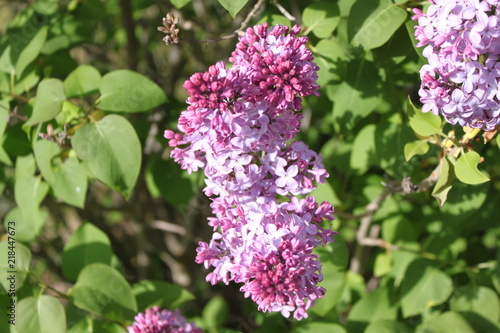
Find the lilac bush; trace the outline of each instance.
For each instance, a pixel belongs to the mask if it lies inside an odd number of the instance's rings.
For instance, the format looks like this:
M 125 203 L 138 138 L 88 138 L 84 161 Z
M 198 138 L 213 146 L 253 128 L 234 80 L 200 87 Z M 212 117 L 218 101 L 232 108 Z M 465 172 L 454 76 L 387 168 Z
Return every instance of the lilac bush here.
M 319 225 L 323 219 L 333 220 L 334 208 L 327 202 L 317 203 L 314 197 L 308 196 L 315 188 L 315 182 L 324 183 L 328 174 L 324 168 L 321 156 L 300 141 L 286 142 L 293 139 L 300 129 L 302 97 L 318 94 L 317 75 L 318 66 L 314 63 L 312 54 L 306 47 L 307 37 L 297 37 L 301 27 L 270 26 L 263 24 L 248 29 L 240 39 L 230 59 L 232 67 L 228 69 L 222 61 L 210 67 L 207 72 L 194 74 L 184 85 L 189 94 L 187 110 L 182 112 L 178 121 L 179 134 L 167 129 L 164 134 L 173 149 L 170 156 L 189 173 L 202 169 L 206 175 L 204 192 L 212 201 L 211 206 L 214 216 L 207 220 L 214 232 L 210 242 L 200 242 L 197 252 L 196 262 L 203 263 L 206 268 L 214 267 L 206 279 L 213 284 L 221 281 L 227 284 L 231 281 L 243 284 L 240 291 L 257 303 L 260 310 L 280 312 L 287 318 L 292 311 L 297 320 L 307 317 L 306 310 L 326 292 L 318 283 L 322 280 L 321 265 L 318 256 L 312 253 L 314 248 L 333 241 L 334 232 Z
M 187 322 L 179 310 L 175 310 L 171 311 L 167 310 L 162 310 L 157 306 L 147 309 L 146 309 L 144 313 L 139 313 L 134 319 L 134 323 L 128 327 L 128 333 L 202 333 L 202 330 L 194 325 L 194 323 Z
M 446 120 L 452 124 L 492 130 L 500 123 L 500 66 L 498 62 L 500 54 L 500 12 L 498 0 L 431 0 L 431 4 L 425 14 L 419 9 L 414 9 L 415 14 L 412 18 L 418 21 L 415 32 L 419 47 L 427 45 L 422 54 L 428 59 L 428 63 L 421 68 L 420 73 L 422 82 L 419 92 L 423 105 L 422 112 L 432 111 L 435 115 L 442 114 Z

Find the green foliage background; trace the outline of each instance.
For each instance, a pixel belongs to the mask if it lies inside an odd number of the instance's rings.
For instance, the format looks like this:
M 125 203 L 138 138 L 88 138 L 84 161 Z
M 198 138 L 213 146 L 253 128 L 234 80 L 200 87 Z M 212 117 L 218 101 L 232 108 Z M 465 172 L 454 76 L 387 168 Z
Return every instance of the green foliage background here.
M 498 265 L 500 236 L 500 137 L 494 132 L 484 133 L 449 125 L 434 115 L 420 113 L 418 99 L 419 69 L 425 60 L 415 46 L 411 8 L 428 3 L 402 0 L 275 1 L 182 0 L 160 1 L 134 0 L 8 0 L 0 3 L 0 212 L 2 219 L 0 273 L 0 332 L 123 332 L 137 312 L 153 305 L 179 309 L 207 332 L 500 332 L 500 269 Z M 321 97 L 304 100 L 304 120 L 300 139 L 322 154 L 331 177 L 313 193 L 320 200 L 329 200 L 338 211 L 332 228 L 340 232 L 334 244 L 319 250 L 327 293 L 309 312 L 309 318 L 300 322 L 274 314 L 263 314 L 238 291 L 239 286 L 212 286 L 204 281 L 206 270 L 194 262 L 196 242 L 209 239 L 211 231 L 205 224 L 211 210 L 202 192 L 202 174 L 187 175 L 170 158 L 163 130 L 174 129 L 179 113 L 186 108 L 183 81 L 217 61 L 228 60 L 237 38 L 222 38 L 256 23 L 300 24 L 320 69 Z M 166 46 L 157 28 L 168 11 L 179 17 L 180 43 Z M 15 251 L 16 293 L 10 296 L 8 256 Z M 9 325 L 4 312 L 13 296 L 16 302 L 16 326 Z

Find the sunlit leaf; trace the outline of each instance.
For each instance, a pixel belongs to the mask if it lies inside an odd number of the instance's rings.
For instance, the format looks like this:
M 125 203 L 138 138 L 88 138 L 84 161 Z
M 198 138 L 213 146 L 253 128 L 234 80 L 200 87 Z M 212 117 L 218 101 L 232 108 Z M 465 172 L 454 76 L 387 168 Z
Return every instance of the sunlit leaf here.
M 364 333 L 408 333 L 413 331 L 406 325 L 404 323 L 392 320 L 388 320 L 384 319 L 385 320 L 380 320 L 372 323 L 367 327 Z
M 487 287 L 473 285 L 471 284 L 464 288 L 457 290 L 455 294 L 450 301 L 450 307 L 452 311 L 461 312 L 474 312 L 491 321 L 497 324 L 500 316 L 500 301 L 498 296 L 495 291 Z
M 458 179 L 464 183 L 469 184 L 480 184 L 489 181 L 489 178 L 484 175 L 477 167 L 480 161 L 481 157 L 477 152 L 473 151 L 469 151 L 458 158 L 455 167 L 455 173 Z
M 21 243 L 16 241 L 16 234 L 10 237 L 12 238 L 5 237 L 0 243 L 0 268 L 0 283 L 8 293 L 15 292 L 20 289 L 23 285 L 29 271 L 30 271 L 31 259 L 32 258 L 30 249 Z M 16 223 L 13 225 L 5 224 L 5 230 L 7 233 L 17 229 L 17 225 L 18 221 L 8 221 Z M 16 276 L 14 280 L 8 280 L 12 275 Z M 15 288 L 11 288 L 11 282 L 14 281 Z M 13 251 L 14 256 L 11 255 Z
M 135 130 L 128 120 L 120 116 L 111 114 L 96 122 L 84 125 L 76 131 L 72 138 L 72 145 L 79 158 L 85 162 L 93 176 L 114 189 L 124 194 L 127 198 L 130 196 L 138 176 L 141 163 L 141 146 Z
M 45 79 L 39 84 L 38 88 L 32 116 L 30 118 L 25 124 L 26 126 L 35 124 L 40 122 L 44 122 L 53 119 L 61 110 L 65 97 L 63 83 L 57 79 Z
M 401 286 L 401 302 L 403 317 L 405 318 L 419 314 L 429 308 L 443 303 L 453 292 L 453 281 L 449 276 L 438 269 L 434 267 L 433 263 L 426 259 L 417 259 L 408 266 L 403 280 Z
M 417 328 L 416 333 L 436 332 L 449 332 L 472 333 L 477 332 L 472 328 L 462 316 L 455 312 L 449 311 L 443 313 L 436 317 L 430 319 Z
M 434 116 L 431 112 L 425 113 L 422 112 L 413 105 L 410 98 L 408 98 L 407 111 L 410 121 L 410 125 L 413 130 L 420 136 L 425 137 L 441 133 L 442 121 L 439 116 Z
M 437 200 L 440 206 L 443 206 L 447 199 L 448 193 L 451 189 L 454 181 L 456 178 L 454 170 L 454 165 L 450 160 L 454 157 L 446 156 L 442 159 L 442 164 L 439 170 L 439 177 L 433 189 L 432 194 Z
M 347 333 L 346 329 L 342 326 L 340 324 L 334 323 L 315 322 L 312 322 L 301 325 L 291 332 L 294 333 L 317 333 L 321 332 L 336 333 Z
M 68 98 L 77 97 L 82 97 L 93 93 L 98 92 L 100 84 L 101 76 L 99 72 L 93 67 L 89 65 L 81 65 L 69 74 L 67 78 L 64 81 L 64 87 L 65 93 Z
M 70 289 L 69 294 L 70 298 L 75 305 L 80 308 L 108 319 L 124 322 L 132 320 L 137 312 L 137 305 L 131 289 L 129 285 L 122 275 L 117 271 L 109 266 L 101 263 L 94 263 L 85 266 L 79 275 L 75 285 Z
M 91 223 L 86 222 L 76 231 L 71 236 L 64 247 L 62 255 L 62 270 L 65 277 L 70 280 L 76 281 L 79 273 L 87 264 L 98 263 L 110 264 L 112 252 L 110 241 L 107 235 Z
M 363 0 L 358 0 L 352 7 L 349 14 L 348 29 L 349 40 L 353 46 L 361 46 L 367 50 L 379 47 L 389 40 L 394 33 L 406 19 L 407 15 L 406 11 L 388 0 L 369 1 Z
M 395 297 L 392 296 L 388 288 L 380 287 L 372 292 L 367 296 L 362 298 L 357 302 L 354 305 L 348 314 L 347 323 L 348 330 L 354 332 L 362 332 L 371 322 L 375 322 L 382 319 L 395 320 L 397 317 L 397 313 L 399 305 Z
M 423 140 L 417 140 L 419 141 L 410 142 L 405 145 L 404 150 L 405 157 L 406 161 L 409 161 L 413 156 L 418 155 L 424 155 L 429 151 L 430 147 L 430 146 L 427 141 Z
M 218 1 L 230 14 L 233 18 L 235 18 L 242 8 L 247 4 L 248 0 L 218 0 Z
M 146 77 L 136 72 L 128 70 L 116 70 L 103 76 L 100 85 L 99 90 L 101 94 L 97 105 L 101 110 L 120 112 L 140 112 L 152 109 L 166 102 L 167 98 L 163 90 L 155 83 Z
M 42 295 L 37 297 L 35 296 L 24 298 L 17 303 L 17 309 L 18 317 L 16 321 L 16 325 L 18 332 L 57 333 L 66 333 L 66 318 L 64 308 L 59 300 L 52 296 L 46 295 Z
M 170 0 L 170 1 L 174 7 L 175 6 L 178 9 L 180 9 L 192 1 L 193 0 Z
M 338 7 L 335 3 L 327 2 L 319 2 L 310 5 L 304 9 L 302 16 L 303 24 L 310 30 L 319 38 L 325 38 L 331 35 L 331 34 L 335 29 L 340 21 L 340 12 Z

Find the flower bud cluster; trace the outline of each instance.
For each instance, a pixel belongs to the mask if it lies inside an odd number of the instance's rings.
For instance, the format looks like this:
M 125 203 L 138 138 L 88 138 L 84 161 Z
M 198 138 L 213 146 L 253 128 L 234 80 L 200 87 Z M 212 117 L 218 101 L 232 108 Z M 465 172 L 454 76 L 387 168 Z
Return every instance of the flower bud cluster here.
M 499 0 L 430 0 L 431 4 L 425 13 L 415 8 L 413 19 L 418 21 L 415 32 L 418 42 L 417 47 L 426 46 L 422 54 L 428 59 L 428 63 L 421 68 L 420 73 L 422 83 L 419 92 L 424 112 L 432 111 L 435 115 L 442 114 L 447 121 L 453 124 L 488 130 L 493 130 L 500 122 L 500 17 Z
M 163 333 L 167 332 L 172 333 L 202 333 L 202 330 L 194 325 L 194 323 L 188 322 L 186 320 L 182 315 L 179 310 L 175 310 L 171 311 L 167 310 L 161 310 L 158 306 L 151 307 L 153 308 L 146 309 L 144 313 L 139 313 L 134 319 L 134 323 L 128 327 L 128 333 Z
M 207 72 L 194 74 L 184 85 L 189 94 L 187 110 L 181 113 L 178 123 L 180 134 L 166 129 L 165 134 L 172 148 L 171 157 L 190 173 L 202 168 L 206 176 L 204 192 L 212 201 L 211 206 L 214 216 L 208 219 L 214 231 L 211 242 L 199 242 L 196 261 L 214 269 L 207 276 L 207 280 L 213 284 L 221 281 L 227 284 L 231 281 L 243 284 L 241 291 L 257 303 L 261 311 L 279 311 L 287 318 L 292 311 L 296 319 L 307 317 L 306 311 L 315 300 L 323 296 L 325 290 L 317 285 L 322 279 L 319 257 L 311 252 L 316 247 L 333 241 L 334 232 L 320 226 L 323 219 L 333 220 L 334 208 L 327 202 L 317 203 L 314 197 L 306 195 L 315 189 L 315 182 L 324 183 L 328 174 L 324 168 L 321 156 L 300 141 L 287 142 L 298 133 L 301 122 L 301 97 L 318 94 L 317 67 L 309 50 L 305 46 L 307 37 L 297 37 L 300 27 L 269 26 L 265 24 L 247 29 L 245 36 L 241 37 L 230 59 L 232 66 L 228 70 L 222 62 L 210 67 Z

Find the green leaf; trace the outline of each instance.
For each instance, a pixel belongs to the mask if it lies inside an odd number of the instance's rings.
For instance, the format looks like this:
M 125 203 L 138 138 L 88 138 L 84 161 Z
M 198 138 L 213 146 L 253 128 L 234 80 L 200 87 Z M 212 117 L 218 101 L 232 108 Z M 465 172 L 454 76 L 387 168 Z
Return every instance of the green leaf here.
M 144 311 L 145 309 L 156 305 L 162 308 L 175 309 L 179 307 L 186 302 L 195 298 L 194 295 L 189 292 L 185 289 L 175 285 L 162 281 L 145 280 L 147 281 L 142 281 L 136 284 L 132 287 L 132 291 L 137 301 L 139 312 Z
M 387 243 L 394 244 L 403 241 L 408 242 L 415 241 L 418 235 L 415 230 L 411 222 L 403 215 L 398 215 L 385 219 L 382 223 L 382 237 Z
M 53 119 L 61 110 L 65 99 L 63 83 L 57 79 L 43 79 L 38 87 L 36 98 L 34 105 L 33 113 L 24 126 L 29 126 L 40 122 L 44 122 Z
M 87 177 L 85 171 L 76 157 L 72 156 L 68 158 L 63 162 L 59 155 L 63 152 L 56 143 L 46 140 L 39 140 L 34 143 L 33 148 L 37 164 L 44 178 L 51 187 L 56 197 L 61 200 L 77 207 L 83 208 L 87 189 Z
M 64 89 L 65 93 L 68 98 L 86 96 L 98 92 L 101 80 L 101 76 L 97 69 L 89 65 L 81 65 L 70 73 L 64 82 Z
M 67 203 L 76 207 L 83 208 L 84 206 L 87 190 L 88 183 L 86 174 L 84 169 L 76 157 L 70 156 L 62 165 L 56 166 L 56 183 L 52 186 L 54 194 L 57 198 Z
M 315 197 L 317 202 L 320 203 L 324 201 L 328 202 L 334 206 L 340 205 L 341 203 L 340 199 L 337 196 L 334 190 L 328 181 L 323 184 L 318 184 L 318 185 L 314 191 L 309 194 L 311 196 Z
M 325 38 L 330 36 L 340 22 L 340 14 L 339 7 L 335 3 L 327 2 L 319 2 L 308 6 L 304 10 L 302 16 L 303 23 L 308 27 L 308 31 L 312 31 L 318 38 Z
M 311 322 L 300 326 L 296 329 L 291 332 L 296 333 L 317 333 L 321 332 L 336 333 L 347 333 L 346 329 L 339 324 L 335 323 L 313 322 Z
M 376 256 L 374 266 L 374 276 L 379 277 L 383 276 L 389 272 L 390 272 L 392 265 L 392 259 L 390 255 L 384 252 L 381 252 Z
M 470 186 L 461 182 L 456 182 L 453 186 L 452 190 L 449 192 L 446 204 L 442 206 L 439 216 L 439 220 L 455 226 L 462 224 L 467 225 L 471 218 L 474 218 L 474 215 L 478 214 L 479 210 L 483 205 L 489 196 L 488 191 L 491 183 L 486 183 L 475 186 Z
M 427 309 L 440 304 L 447 300 L 453 291 L 453 282 L 448 275 L 435 268 L 432 262 L 426 259 L 417 259 L 408 266 L 406 273 L 401 285 L 401 302 L 403 317 L 405 318 L 422 313 Z
M 392 263 L 393 261 L 392 269 L 390 273 L 390 276 L 394 277 L 394 286 L 399 287 L 404 278 L 406 272 L 409 265 L 418 257 L 416 253 L 419 253 L 420 249 L 420 244 L 415 242 L 404 242 L 400 241 L 396 242 L 405 250 L 397 250 L 391 251 Z
M 420 59 L 426 62 L 427 62 L 427 57 L 426 59 L 423 55 L 423 51 L 424 47 L 417 47 L 415 46 L 419 43 L 418 42 L 415 36 L 415 26 L 419 25 L 418 24 L 418 21 L 410 20 L 406 20 L 405 25 L 406 29 L 411 41 L 413 48 Z
M 34 160 L 30 154 L 25 158 L 18 158 L 16 164 L 16 179 L 14 187 L 14 195 L 18 207 L 14 207 L 8 214 L 9 219 L 17 222 L 17 239 L 23 241 L 31 241 L 37 236 L 44 224 L 46 217 L 46 213 L 40 211 L 39 206 L 42 201 L 48 193 L 49 187 L 46 183 L 41 180 L 41 177 L 30 176 L 34 171 Z
M 463 289 L 457 290 L 450 301 L 450 310 L 458 312 L 474 312 L 494 323 L 498 323 L 500 312 L 500 301 L 495 291 L 487 287 L 480 286 L 478 287 L 471 284 Z
M 223 298 L 219 296 L 215 296 L 206 304 L 203 310 L 202 315 L 203 320 L 206 328 L 217 328 L 223 325 L 227 318 L 229 310 L 228 306 L 226 302 Z
M 432 135 L 441 133 L 442 121 L 440 117 L 432 114 L 431 112 L 425 113 L 422 112 L 413 105 L 410 98 L 408 98 L 407 110 L 409 118 L 411 128 L 419 135 L 423 137 L 427 137 Z
M 164 160 L 154 157 L 150 157 L 145 172 L 145 178 L 147 187 L 150 193 L 154 197 L 158 197 L 161 195 L 165 200 L 181 210 L 185 210 L 188 206 L 195 192 L 196 186 L 196 182 L 198 178 L 197 174 L 188 174 L 179 168 L 177 164 L 172 159 Z M 177 189 L 174 191 L 171 189 Z
M 418 155 L 424 155 L 429 151 L 430 147 L 430 146 L 426 140 L 417 140 L 419 141 L 410 142 L 405 145 L 404 150 L 405 157 L 406 161 L 409 161 L 413 156 Z
M 109 115 L 96 122 L 84 125 L 76 131 L 72 138 L 72 145 L 79 158 L 85 162 L 93 176 L 112 188 L 124 194 L 126 198 L 129 198 L 138 176 L 141 164 L 141 145 L 133 126 L 129 123 L 127 119 L 117 115 Z
M 230 14 L 233 18 L 235 18 L 242 8 L 247 4 L 248 0 L 218 0 L 218 1 Z
M 65 245 L 63 250 L 62 259 L 62 269 L 64 277 L 72 281 L 76 281 L 79 273 L 85 266 L 94 263 L 111 264 L 112 251 L 110 241 L 107 235 L 88 221 L 80 226 L 78 230 L 73 233 Z
M 409 38 L 405 27 L 401 26 L 386 43 L 379 47 L 372 50 L 373 55 L 375 64 L 380 67 L 399 69 L 398 67 L 408 56 L 413 50 L 413 46 Z
M 438 202 L 441 207 L 443 206 L 447 199 L 448 193 L 451 189 L 454 181 L 456 178 L 454 170 L 454 162 L 450 162 L 453 157 L 449 156 L 445 156 L 442 161 L 441 167 L 439 171 L 439 177 L 434 187 L 432 192 L 432 196 L 436 198 Z
M 350 332 L 362 332 L 369 324 L 383 319 L 394 320 L 397 318 L 397 312 L 399 305 L 391 295 L 389 289 L 382 287 L 375 290 L 365 297 L 362 298 L 354 304 L 348 315 L 347 327 Z
M 42 295 L 38 297 L 33 296 L 22 299 L 17 305 L 17 309 L 18 319 L 17 317 L 16 325 L 18 332 L 49 333 L 66 333 L 66 318 L 64 308 L 58 299 L 54 297 L 46 295 Z
M 325 277 L 335 276 L 336 279 L 326 278 L 318 284 L 327 290 L 327 294 L 322 298 L 315 301 L 315 306 L 310 310 L 320 316 L 324 316 L 336 306 L 345 288 L 347 281 L 347 276 L 345 272 L 347 265 L 349 256 L 347 247 L 342 239 L 336 235 L 334 244 L 329 244 L 323 248 L 316 249 L 315 252 L 319 255 L 322 265 L 322 272 Z
M 459 157 L 455 165 L 455 172 L 456 176 L 461 182 L 474 185 L 483 183 L 491 180 L 478 170 L 477 165 L 479 164 L 481 157 L 477 152 L 473 151 L 469 151 Z
M 377 124 L 375 132 L 375 142 L 376 152 L 375 156 L 378 161 L 378 166 L 383 169 L 386 174 L 394 178 L 404 176 L 411 174 L 412 170 L 408 168 L 408 164 L 404 162 L 401 155 L 404 151 L 404 145 L 413 138 L 413 134 L 411 130 L 408 126 L 404 126 L 401 122 L 401 118 L 399 115 L 395 115 L 388 119 L 380 121 Z
M 28 209 L 34 207 L 38 207 L 43 199 L 46 195 L 48 191 L 48 185 L 40 179 L 40 177 L 27 177 L 21 177 L 16 179 L 15 188 L 15 196 L 16 202 L 21 209 Z
M 407 326 L 403 323 L 397 321 L 389 320 L 382 320 L 371 323 L 363 333 L 409 333 L 413 331 Z
M 162 89 L 155 83 L 146 77 L 136 72 L 128 70 L 116 70 L 103 76 L 99 88 L 101 95 L 98 101 L 97 106 L 101 109 L 106 111 L 123 112 L 138 112 L 150 110 L 166 102 L 167 98 Z
M 476 332 L 467 322 L 461 315 L 455 312 L 448 311 L 438 316 L 433 318 L 426 322 L 422 325 L 417 328 L 416 333 L 452 332 L 463 333 L 474 333 Z
M 345 61 L 345 53 L 338 41 L 334 41 L 325 39 L 321 39 L 316 46 L 312 48 L 315 56 L 315 61 L 319 64 L 318 79 L 318 83 L 321 87 L 333 81 L 338 83 L 347 70 L 347 65 Z
M 18 35 L 16 32 L 9 34 L 11 41 L 11 45 L 13 45 L 14 49 L 18 48 L 22 48 L 22 51 L 18 50 L 15 51 L 20 51 L 15 65 L 16 75 L 18 78 L 22 75 L 25 68 L 37 58 L 40 52 L 47 37 L 48 29 L 47 25 L 42 27 L 40 27 L 36 33 L 26 46 L 24 47 L 17 42 L 18 41 L 14 42 L 13 39 L 26 39 L 26 36 L 22 36 L 23 29 L 22 28 Z M 22 40 L 21 44 L 25 42 Z M 12 58 L 16 60 L 16 57 Z
M 292 25 L 289 19 L 282 15 L 278 15 L 269 13 L 264 13 L 256 24 L 262 24 L 266 22 L 271 26 L 278 25 L 288 26 L 291 27 Z
M 187 4 L 191 2 L 191 0 L 170 0 L 171 4 L 178 9 L 180 9 L 186 5 Z
M 129 285 L 122 275 L 117 271 L 109 266 L 101 263 L 94 263 L 85 266 L 79 275 L 75 285 L 70 289 L 69 294 L 70 298 L 75 305 L 82 309 L 101 316 L 107 319 L 122 322 L 130 321 L 137 314 L 137 305 Z
M 48 214 L 46 211 L 41 210 L 37 208 L 30 211 L 23 211 L 18 207 L 16 206 L 9 211 L 6 215 L 4 219 L 4 227 L 8 221 L 16 221 L 17 226 L 16 235 L 16 239 L 19 241 L 29 242 L 35 239 L 40 232 L 47 218 Z
M 25 280 L 30 269 L 31 259 L 31 253 L 29 248 L 19 242 L 12 243 L 12 238 L 17 239 L 15 235 L 9 237 L 13 237 L 8 239 L 8 235 L 0 242 L 0 283 L 7 292 L 10 293 L 11 286 L 10 281 L 6 279 L 12 274 L 11 271 L 15 271 L 15 287 L 13 291 L 15 292 L 22 287 Z M 7 232 L 14 230 L 18 228 L 9 229 L 8 220 L 5 230 Z M 11 255 L 10 251 L 14 252 L 14 261 Z M 18 221 L 13 221 L 17 226 Z M 12 251 L 12 245 L 14 246 Z
M 350 155 L 350 164 L 351 168 L 359 174 L 364 174 L 368 169 L 372 165 L 376 162 L 375 153 L 375 136 L 376 124 L 368 124 L 359 131 L 354 140 L 352 151 Z
M 374 66 L 373 62 L 362 60 L 356 60 L 348 63 L 346 80 L 337 86 L 329 87 L 328 96 L 333 102 L 333 118 L 336 124 L 345 130 L 350 130 L 362 119 L 375 109 L 380 102 L 382 97 L 381 92 L 381 85 L 382 80 L 379 75 L 378 69 Z M 367 81 L 367 77 L 373 78 Z
M 352 7 L 349 14 L 348 27 L 348 37 L 353 46 L 360 46 L 367 50 L 375 48 L 380 46 L 387 42 L 399 27 L 407 19 L 407 14 L 405 10 L 397 6 L 388 0 L 374 0 L 370 1 L 362 0 L 358 0 Z
M 11 167 L 12 163 L 12 162 L 9 156 L 3 147 L 3 143 L 5 139 L 3 135 L 9 119 L 9 106 L 8 102 L 0 101 L 0 162 L 1 162 Z

